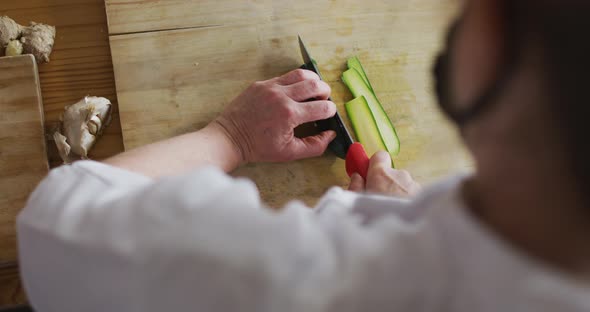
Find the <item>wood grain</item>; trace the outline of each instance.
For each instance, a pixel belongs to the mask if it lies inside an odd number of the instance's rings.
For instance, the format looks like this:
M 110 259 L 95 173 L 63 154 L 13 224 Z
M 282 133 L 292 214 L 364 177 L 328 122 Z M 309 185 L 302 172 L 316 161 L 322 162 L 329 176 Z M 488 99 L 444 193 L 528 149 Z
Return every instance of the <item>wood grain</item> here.
M 114 105 L 114 116 L 112 124 L 107 129 L 104 136 L 90 153 L 90 157 L 94 159 L 102 159 L 121 152 L 123 148 L 110 50 L 108 39 L 108 32 L 103 0 L 22 0 L 18 1 L 5 1 L 0 8 L 0 14 L 9 16 L 21 24 L 26 25 L 31 21 L 40 22 L 56 26 L 57 33 L 55 44 L 50 63 L 39 65 L 39 72 L 44 103 L 44 110 L 47 129 L 49 134 L 66 106 L 72 104 L 85 96 L 90 95 L 102 96 L 110 99 Z M 60 165 L 61 161 L 53 142 L 48 142 L 49 159 L 52 166 Z
M 26 296 L 24 292 L 20 281 L 19 276 L 18 266 L 14 265 L 7 265 L 3 266 L 0 266 L 0 308 L 14 306 L 22 304 L 26 302 Z
M 49 170 L 44 135 L 44 129 L 41 96 L 37 65 L 32 55 L 0 58 L 0 268 L 13 268 L 17 260 L 16 229 L 16 217 L 25 204 L 27 198 L 32 191 Z M 18 279 L 15 271 L 5 275 L 0 274 L 0 280 L 3 284 L 0 288 L 0 306 L 19 303 L 17 299 L 22 298 Z
M 374 1 L 340 0 L 295 1 L 273 0 L 203 0 L 195 1 L 187 0 L 169 1 L 147 0 L 130 1 L 126 0 L 105 0 L 109 22 L 109 34 L 118 34 L 210 26 L 253 25 L 270 23 L 283 20 L 290 20 L 309 21 L 320 20 L 328 16 L 334 16 L 347 19 L 355 16 L 386 13 L 403 15 L 409 11 L 448 10 L 449 2 L 456 3 L 460 1 L 435 1 L 425 0 L 403 1 Z
M 234 20 L 234 13 L 243 6 L 243 1 L 217 1 L 218 6 L 208 2 L 202 7 L 210 9 L 216 20 L 201 24 L 196 22 L 199 15 L 208 15 L 191 1 L 176 1 L 175 6 L 194 13 L 197 18 L 187 13 L 169 25 L 165 14 L 180 14 L 179 9 L 157 1 L 137 1 L 132 4 L 110 0 L 106 2 L 111 32 L 138 32 L 110 36 L 125 147 L 131 148 L 200 128 L 211 120 L 241 91 L 252 81 L 268 79 L 298 67 L 302 63 L 296 36 L 301 33 L 333 91 L 333 98 L 345 116 L 342 104 L 352 97 L 340 80 L 347 58 L 358 54 L 365 65 L 378 95 L 396 126 L 402 142 L 402 152 L 396 160 L 397 166 L 410 170 L 420 182 L 429 183 L 447 174 L 470 169 L 471 163 L 455 134 L 435 106 L 430 89 L 430 69 L 448 22 L 456 8 L 455 1 L 376 1 L 336 1 L 297 1 L 298 8 L 330 6 L 320 18 L 317 12 L 306 15 L 301 11 L 289 11 L 292 1 L 272 1 L 272 5 L 252 14 L 257 16 L 250 25 L 246 20 Z M 342 162 L 329 154 L 321 158 L 285 164 L 266 164 L 250 165 L 237 171 L 236 175 L 249 177 L 256 182 L 265 201 L 273 207 L 293 199 L 299 199 L 311 204 L 330 186 L 345 186 L 348 182 Z M 151 24 L 135 24 L 134 20 L 148 21 L 152 6 L 160 7 L 162 15 Z M 274 17 L 267 21 L 268 8 L 273 10 Z M 164 30 L 169 27 L 178 27 L 182 29 Z M 207 26 L 218 22 L 222 26 Z M 125 27 L 122 21 L 129 21 Z
M 17 261 L 15 220 L 18 213 L 24 206 L 29 194 L 48 171 L 48 165 L 44 135 L 42 105 L 37 65 L 32 54 L 22 56 L 0 58 L 0 191 L 0 242 L 0 265 Z
M 74 103 L 88 94 L 107 97 L 113 102 L 115 109 L 114 119 L 104 135 L 91 152 L 91 158 L 101 159 L 123 151 L 121 131 L 117 109 L 117 103 L 104 4 L 103 0 L 20 0 L 18 1 L 2 1 L 0 8 L 0 15 L 7 15 L 24 25 L 32 21 L 55 25 L 57 29 L 57 36 L 50 63 L 39 65 L 41 88 L 44 104 L 44 114 L 48 131 L 58 119 L 65 106 Z M 26 298 L 19 279 L 17 267 L 12 265 L 8 267 L 0 267 L 0 307 L 25 303 Z M 47 143 L 50 165 L 56 166 L 62 163 L 52 142 Z M 6 239 L 0 236 L 0 245 Z

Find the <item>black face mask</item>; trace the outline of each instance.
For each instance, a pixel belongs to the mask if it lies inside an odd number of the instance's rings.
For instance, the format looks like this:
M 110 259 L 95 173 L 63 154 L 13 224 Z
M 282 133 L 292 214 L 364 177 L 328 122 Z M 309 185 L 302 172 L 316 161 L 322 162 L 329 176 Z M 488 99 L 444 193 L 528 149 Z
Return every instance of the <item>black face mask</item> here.
M 447 35 L 446 46 L 445 50 L 439 55 L 434 68 L 435 90 L 440 108 L 445 114 L 461 128 L 462 128 L 470 121 L 477 118 L 485 111 L 491 108 L 510 80 L 516 67 L 516 58 L 513 52 L 506 55 L 508 62 L 496 81 L 490 86 L 465 109 L 461 110 L 458 109 L 452 93 L 453 87 L 451 81 L 451 77 L 453 66 L 451 57 L 453 44 L 461 25 L 462 20 L 457 20 L 451 27 Z M 507 51 L 514 51 L 514 46 L 507 45 L 510 47 Z M 512 42 L 508 41 L 509 45 Z

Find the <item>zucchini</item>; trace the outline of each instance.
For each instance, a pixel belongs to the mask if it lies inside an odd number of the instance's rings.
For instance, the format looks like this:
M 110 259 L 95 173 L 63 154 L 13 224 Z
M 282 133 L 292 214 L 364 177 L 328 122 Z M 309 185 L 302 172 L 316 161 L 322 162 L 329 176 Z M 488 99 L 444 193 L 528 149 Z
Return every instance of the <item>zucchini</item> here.
M 379 132 L 377 125 L 366 100 L 365 96 L 361 96 L 346 103 L 345 107 L 358 141 L 362 143 L 369 158 L 379 151 L 386 151 L 387 149 Z
M 342 78 L 343 81 L 348 87 L 355 98 L 364 96 L 376 125 L 381 138 L 386 148 L 392 157 L 398 155 L 400 148 L 400 142 L 395 129 L 393 125 L 376 96 L 369 86 L 362 77 L 362 74 L 354 68 L 351 68 L 344 72 Z
M 366 84 L 371 90 L 374 94 L 374 90 L 363 67 L 359 60 L 357 56 L 356 56 L 349 58 L 347 62 L 348 69 L 352 68 L 356 69 L 362 77 Z

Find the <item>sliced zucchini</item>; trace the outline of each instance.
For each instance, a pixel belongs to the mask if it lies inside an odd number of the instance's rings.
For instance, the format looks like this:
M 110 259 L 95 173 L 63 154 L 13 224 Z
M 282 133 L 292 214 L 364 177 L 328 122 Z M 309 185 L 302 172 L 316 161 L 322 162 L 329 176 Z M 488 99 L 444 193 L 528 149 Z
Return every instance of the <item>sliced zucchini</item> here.
M 366 84 L 371 90 L 374 94 L 374 90 L 363 67 L 360 61 L 357 56 L 356 56 L 349 58 L 347 62 L 348 69 L 352 68 L 356 69 L 361 75 Z
M 354 68 L 351 68 L 343 73 L 342 80 L 348 87 L 355 98 L 364 96 L 371 112 L 379 133 L 387 150 L 392 156 L 396 156 L 400 150 L 400 142 L 395 129 L 391 121 L 384 110 L 381 104 L 373 92 L 363 79 L 361 74 Z
M 370 157 L 379 151 L 388 151 L 379 132 L 377 125 L 366 100 L 364 96 L 361 96 L 346 103 L 345 107 L 358 141 L 363 145 L 368 156 Z

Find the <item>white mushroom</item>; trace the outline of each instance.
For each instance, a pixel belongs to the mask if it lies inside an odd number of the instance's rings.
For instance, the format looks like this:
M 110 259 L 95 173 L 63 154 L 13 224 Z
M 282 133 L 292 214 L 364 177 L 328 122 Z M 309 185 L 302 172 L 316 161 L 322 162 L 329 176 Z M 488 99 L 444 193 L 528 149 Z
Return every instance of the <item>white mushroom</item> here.
M 71 149 L 70 145 L 67 142 L 67 138 L 60 133 L 56 131 L 53 135 L 53 138 L 55 142 L 60 156 L 64 162 L 65 163 L 70 163 L 71 161 L 70 153 Z
M 66 108 L 62 118 L 62 123 L 63 135 L 57 131 L 54 135 L 54 139 L 61 157 L 65 164 L 72 161 L 72 153 L 84 159 L 88 158 L 88 153 L 102 134 L 106 126 L 110 123 L 111 117 L 111 103 L 108 99 L 100 97 L 92 97 L 88 96 L 80 101 Z

